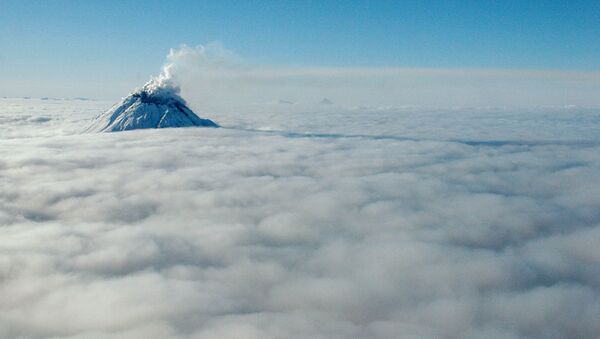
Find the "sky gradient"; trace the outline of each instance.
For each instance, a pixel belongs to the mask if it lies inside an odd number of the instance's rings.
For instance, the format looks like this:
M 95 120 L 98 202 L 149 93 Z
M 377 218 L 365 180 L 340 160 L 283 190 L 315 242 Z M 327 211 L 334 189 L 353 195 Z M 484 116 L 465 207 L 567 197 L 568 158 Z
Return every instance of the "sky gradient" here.
M 70 89 L 112 82 L 117 86 L 127 87 L 145 80 L 161 66 L 169 49 L 185 43 L 192 46 L 217 41 L 244 58 L 258 64 L 333 67 L 363 67 L 524 69 L 600 71 L 600 41 L 596 36 L 600 29 L 600 1 L 504 1 L 500 2 L 482 1 L 262 1 L 256 2 L 234 1 L 215 2 L 179 1 L 175 4 L 165 1 L 65 1 L 23 1 L 1 0 L 0 5 L 0 90 L 7 92 L 7 88 L 28 88 L 40 90 L 55 87 Z

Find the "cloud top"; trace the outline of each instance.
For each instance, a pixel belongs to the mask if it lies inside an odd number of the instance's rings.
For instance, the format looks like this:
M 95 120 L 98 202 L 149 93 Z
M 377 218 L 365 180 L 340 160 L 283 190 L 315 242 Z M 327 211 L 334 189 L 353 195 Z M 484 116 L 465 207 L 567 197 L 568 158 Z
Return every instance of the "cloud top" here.
M 599 145 L 580 131 L 598 131 L 593 114 L 539 112 L 520 114 L 458 111 L 449 116 L 442 113 L 364 112 L 375 122 L 367 125 L 357 111 L 287 115 L 288 131 L 265 132 L 230 129 L 172 129 L 84 135 L 65 132 L 73 125 L 80 126 L 88 121 L 72 111 L 94 113 L 100 103 L 23 100 L 3 105 L 0 157 L 0 337 L 129 338 L 349 338 L 441 338 L 595 338 L 600 331 L 599 252 L 596 245 L 600 239 Z M 532 138 L 545 138 L 557 128 L 580 136 L 579 142 L 569 143 L 559 138 L 538 142 L 518 142 L 520 133 L 509 126 L 524 126 Z M 301 133 L 306 121 L 324 119 L 340 133 Z M 505 139 L 504 143 L 451 140 L 447 135 L 461 135 L 461 131 Z M 31 136 L 29 128 L 49 134 Z M 30 118 L 47 115 L 49 122 Z M 413 129 L 412 138 L 403 134 Z

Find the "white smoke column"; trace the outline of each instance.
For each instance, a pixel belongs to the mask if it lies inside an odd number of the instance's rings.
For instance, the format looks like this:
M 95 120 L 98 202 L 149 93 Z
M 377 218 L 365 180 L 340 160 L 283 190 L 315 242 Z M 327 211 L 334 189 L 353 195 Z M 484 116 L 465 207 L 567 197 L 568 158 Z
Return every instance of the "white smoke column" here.
M 210 44 L 193 47 L 184 44 L 175 49 L 171 48 L 166 58 L 166 61 L 159 75 L 151 78 L 151 80 L 144 85 L 141 90 L 153 96 L 159 96 L 163 97 L 176 95 L 178 96 L 180 92 L 180 86 L 178 82 L 178 77 L 183 73 L 193 71 L 194 74 L 200 72 L 204 75 L 208 75 L 217 71 L 225 69 L 230 69 L 236 59 L 233 53 L 223 48 L 221 44 L 217 43 L 210 43 Z
M 149 95 L 163 97 L 175 97 L 179 95 L 180 91 L 180 87 L 173 82 L 172 68 L 174 67 L 174 63 L 166 63 L 163 67 L 161 73 L 157 76 L 151 78 L 139 91 L 147 92 Z M 171 49 L 169 56 L 173 53 L 173 50 Z
M 144 86 L 149 92 L 153 92 L 159 89 L 164 88 L 172 88 L 177 94 L 179 91 L 179 86 L 175 85 L 172 80 L 172 74 L 171 69 L 173 68 L 173 64 L 165 64 L 160 74 L 156 77 L 152 77 L 150 81 Z

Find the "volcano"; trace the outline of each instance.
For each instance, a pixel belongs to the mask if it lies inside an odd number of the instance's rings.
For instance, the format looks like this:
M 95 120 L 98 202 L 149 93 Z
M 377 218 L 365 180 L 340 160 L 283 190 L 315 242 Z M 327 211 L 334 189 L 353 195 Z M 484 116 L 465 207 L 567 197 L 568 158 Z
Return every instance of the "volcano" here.
M 154 78 L 141 88 L 128 95 L 110 109 L 96 118 L 86 130 L 88 132 L 113 132 L 139 129 L 185 127 L 220 127 L 210 119 L 202 119 L 190 109 L 185 101 L 179 94 L 179 88 Z

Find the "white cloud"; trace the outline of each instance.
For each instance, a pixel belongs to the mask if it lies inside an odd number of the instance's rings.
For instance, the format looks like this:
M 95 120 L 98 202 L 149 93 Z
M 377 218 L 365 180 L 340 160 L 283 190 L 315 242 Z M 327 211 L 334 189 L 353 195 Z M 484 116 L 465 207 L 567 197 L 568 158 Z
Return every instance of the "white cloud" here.
M 0 164 L 0 337 L 129 338 L 349 338 L 443 337 L 458 338 L 593 338 L 600 332 L 599 251 L 595 245 L 600 234 L 600 159 L 594 111 L 535 111 L 520 115 L 511 111 L 365 112 L 332 110 L 329 115 L 285 113 L 286 119 L 271 121 L 270 114 L 247 116 L 246 124 L 252 129 L 271 122 L 276 132 L 257 132 L 234 129 L 167 129 L 105 134 L 75 134 L 105 103 L 62 103 L 57 111 L 51 102 L 8 100 L 1 108 Z M 218 122 L 237 122 L 240 116 L 223 114 Z M 46 123 L 37 121 L 36 116 L 51 117 Z

